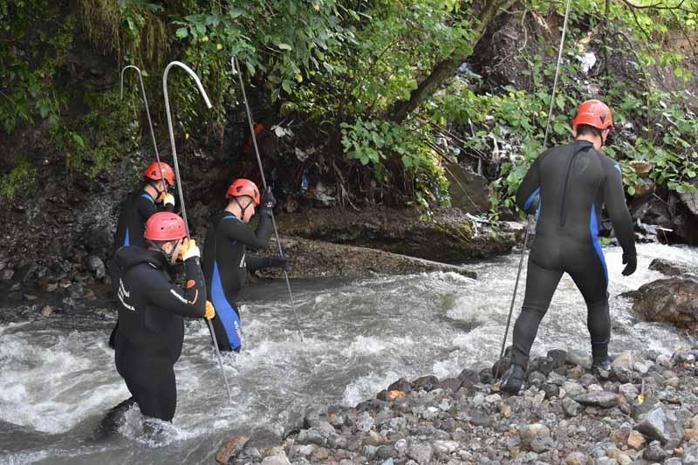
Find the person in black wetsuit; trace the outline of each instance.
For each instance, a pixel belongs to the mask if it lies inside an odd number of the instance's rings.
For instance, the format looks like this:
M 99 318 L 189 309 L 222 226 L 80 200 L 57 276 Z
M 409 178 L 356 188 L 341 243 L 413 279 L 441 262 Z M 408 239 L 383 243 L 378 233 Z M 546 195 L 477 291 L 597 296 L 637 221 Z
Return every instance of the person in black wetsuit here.
M 175 175 L 171 166 L 163 162 L 152 162 L 144 171 L 145 184 L 141 189 L 130 193 L 122 203 L 118 219 L 114 242 L 114 253 L 122 247 L 133 245 L 144 246 L 145 241 L 143 236 L 146 222 L 153 214 L 159 211 L 173 211 L 175 204 L 174 196 L 167 191 L 175 185 Z M 118 290 L 116 265 L 112 262 L 110 269 L 113 292 L 115 296 Z M 108 346 L 114 349 L 114 339 L 118 324 L 118 318 L 109 338 Z
M 173 170 L 167 163 L 161 162 L 158 167 L 158 162 L 152 162 L 144 172 L 145 183 L 142 189 L 129 194 L 121 206 L 114 241 L 114 252 L 123 246 L 136 245 L 143 246 L 145 243 L 143 235 L 146 222 L 150 216 L 158 211 L 173 211 L 175 203 L 174 196 L 167 191 L 175 185 L 175 175 Z
M 555 290 L 564 272 L 569 274 L 582 294 L 588 309 L 587 323 L 591 338 L 593 372 L 606 371 L 610 368 L 608 345 L 610 337 L 610 321 L 607 290 L 608 274 L 602 250 L 597 236 L 601 208 L 605 205 L 613 225 L 616 236 L 623 250 L 624 275 L 631 275 L 636 269 L 636 256 L 632 220 L 626 205 L 619 164 L 600 152 L 612 127 L 611 109 L 597 99 L 581 103 L 572 122 L 574 142 L 564 146 L 555 147 L 541 154 L 530 167 L 516 195 L 517 205 L 527 213 L 537 212 L 538 217 L 535 236 L 529 258 L 524 302 L 513 332 L 512 366 L 504 377 L 502 389 L 511 393 L 517 393 L 523 385 L 529 353 L 540 323 L 548 308 Z
M 213 320 L 213 326 L 219 349 L 223 351 L 239 351 L 242 343 L 240 324 L 240 317 L 236 303 L 240 292 L 246 281 L 248 270 L 286 266 L 286 260 L 282 257 L 259 257 L 246 255 L 247 247 L 258 249 L 266 247 L 272 232 L 272 211 L 276 202 L 271 190 L 267 189 L 261 199 L 260 219 L 255 231 L 247 224 L 255 213 L 255 207 L 260 204 L 260 194 L 258 188 L 252 181 L 245 179 L 235 179 L 227 191 L 228 205 L 224 211 L 214 216 L 207 233 L 204 245 L 203 269 L 207 285 L 207 292 L 216 310 L 216 316 Z
M 118 273 L 119 324 L 115 336 L 115 362 L 117 370 L 144 416 L 171 422 L 176 408 L 176 382 L 173 368 L 181 353 L 184 334 L 183 317 L 212 319 L 215 313 L 211 304 L 206 301 L 206 289 L 199 261 L 199 250 L 194 241 L 185 239 L 186 231 L 183 219 L 172 212 L 157 212 L 148 219 L 145 229 L 146 248 L 134 245 L 120 248 L 115 257 Z M 174 283 L 168 271 L 168 264 L 173 264 L 180 255 L 184 263 L 186 283 L 184 289 Z M 128 401 L 119 405 L 129 406 Z

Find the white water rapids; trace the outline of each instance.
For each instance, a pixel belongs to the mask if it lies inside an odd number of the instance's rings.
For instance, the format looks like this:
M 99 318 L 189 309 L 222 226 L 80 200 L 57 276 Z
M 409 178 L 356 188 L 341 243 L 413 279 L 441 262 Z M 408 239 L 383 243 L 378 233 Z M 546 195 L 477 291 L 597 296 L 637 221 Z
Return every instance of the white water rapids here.
M 74 316 L 37 317 L 24 322 L 0 325 L 0 463 L 103 464 L 212 463 L 215 452 L 227 437 L 262 426 L 281 433 L 290 420 L 307 406 L 336 404 L 353 405 L 372 396 L 398 378 L 434 374 L 441 378 L 456 376 L 463 368 L 494 362 L 499 352 L 518 263 L 518 254 L 470 265 L 478 274 L 477 281 L 451 273 L 426 273 L 403 276 L 381 276 L 349 282 L 294 283 L 297 308 L 306 343 L 301 345 L 283 283 L 260 285 L 253 293 L 262 295 L 242 307 L 244 347 L 240 354 L 225 356 L 225 369 L 236 402 L 229 404 L 204 322 L 188 322 L 183 353 L 176 367 L 178 404 L 173 426 L 167 433 L 167 440 L 156 447 L 141 439 L 138 408 L 130 410 L 118 434 L 102 443 L 87 439 L 106 411 L 129 396 L 113 365 L 113 352 L 105 345 L 115 317 L 112 308 L 95 309 L 93 314 L 79 316 L 79 324 L 70 321 Z M 640 244 L 638 271 L 630 277 L 621 277 L 621 254 L 618 248 L 605 248 L 609 272 L 613 329 L 611 352 L 651 348 L 665 353 L 688 343 L 671 327 L 638 321 L 631 313 L 629 301 L 617 295 L 664 276 L 647 268 L 651 259 L 659 257 L 695 267 L 698 262 L 698 249 Z M 539 331 L 532 356 L 554 348 L 589 350 L 585 305 L 571 280 L 564 276 Z M 523 295 L 525 268 L 514 318 L 518 313 Z M 0 302 L 0 312 L 14 311 Z

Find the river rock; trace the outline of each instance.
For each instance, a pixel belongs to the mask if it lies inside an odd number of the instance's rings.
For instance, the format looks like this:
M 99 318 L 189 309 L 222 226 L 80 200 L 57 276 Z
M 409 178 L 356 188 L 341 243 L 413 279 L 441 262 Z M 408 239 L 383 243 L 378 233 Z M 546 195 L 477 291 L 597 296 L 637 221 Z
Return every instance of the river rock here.
M 551 437 L 549 428 L 541 423 L 537 423 L 533 424 L 525 425 L 519 428 L 519 436 L 524 449 L 539 453 L 543 452 L 549 449 L 551 444 Z
M 635 429 L 640 432 L 648 438 L 659 440 L 663 445 L 677 443 L 681 436 L 677 432 L 677 426 L 674 421 L 670 420 L 662 407 L 657 407 L 644 414 L 640 415 L 638 424 Z
M 581 404 L 568 397 L 563 398 L 561 403 L 564 411 L 569 417 L 574 417 L 580 414 L 582 410 Z
M 235 456 L 242 448 L 246 442 L 248 438 L 243 436 L 234 436 L 229 439 L 219 450 L 216 455 L 215 460 L 220 465 L 227 465 Z
M 644 450 L 643 454 L 643 458 L 651 462 L 662 462 L 671 455 L 671 454 L 664 450 L 661 446 L 660 442 L 655 440 L 650 443 L 648 447 Z
M 652 270 L 658 271 L 666 275 L 671 276 L 676 276 L 687 273 L 690 273 L 691 271 L 687 266 L 680 264 L 674 263 L 664 259 L 656 258 L 650 264 L 648 268 Z
M 441 381 L 438 386 L 440 389 L 449 390 L 452 392 L 457 392 L 460 388 L 463 383 L 460 379 L 456 378 L 448 378 Z
M 406 393 L 408 393 L 412 391 L 412 387 L 411 383 L 404 378 L 400 378 L 389 386 L 387 389 L 389 391 L 393 391 L 397 390 L 402 391 Z
M 292 465 L 288 458 L 286 454 L 283 450 L 278 450 L 273 455 L 266 457 L 261 461 L 262 465 Z
M 634 296 L 635 300 L 633 310 L 645 321 L 668 323 L 682 329 L 687 329 L 695 331 L 698 327 L 698 277 L 690 275 L 681 275 L 681 276 L 665 279 L 661 279 L 641 286 Z
M 449 192 L 451 199 L 451 205 L 461 209 L 466 212 L 477 214 L 488 212 L 490 208 L 489 189 L 488 182 L 486 178 L 470 171 L 458 163 L 444 163 L 445 175 L 449 182 Z
M 467 369 L 462 370 L 460 374 L 458 375 L 458 379 L 461 380 L 463 386 L 468 387 L 472 386 L 480 382 L 480 377 L 477 371 L 471 369 L 465 368 Z
M 573 365 L 578 365 L 587 370 L 591 368 L 591 357 L 585 353 L 577 350 L 572 350 L 567 352 L 566 357 L 566 363 Z
M 422 443 L 415 443 L 410 445 L 407 451 L 407 455 L 421 465 L 430 463 L 432 458 L 433 450 L 431 445 Z
M 576 397 L 575 400 L 580 404 L 586 406 L 606 408 L 614 407 L 618 405 L 618 395 L 612 392 L 604 391 L 597 391 L 593 392 L 589 392 Z
M 588 465 L 588 455 L 578 451 L 575 451 L 568 454 L 565 458 L 565 465 Z
M 694 445 L 690 446 L 684 447 L 683 453 L 683 457 L 682 461 L 683 465 L 698 465 L 698 445 Z
M 92 272 L 96 279 L 103 279 L 106 275 L 106 268 L 104 263 L 101 258 L 94 255 L 87 256 L 87 267 L 90 272 Z
M 642 450 L 646 445 L 646 440 L 644 436 L 639 432 L 633 429 L 629 435 L 627 441 L 628 446 L 635 450 Z
M 437 388 L 439 384 L 439 379 L 435 376 L 431 375 L 429 376 L 425 376 L 415 379 L 412 383 L 412 389 L 417 390 L 431 391 L 436 388 Z

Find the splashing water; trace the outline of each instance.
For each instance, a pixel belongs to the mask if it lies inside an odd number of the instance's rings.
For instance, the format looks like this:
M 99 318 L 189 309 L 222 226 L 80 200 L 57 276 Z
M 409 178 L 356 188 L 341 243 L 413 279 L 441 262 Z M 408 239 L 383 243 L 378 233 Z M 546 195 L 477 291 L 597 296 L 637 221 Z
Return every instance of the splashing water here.
M 78 329 L 71 329 L 67 316 L 0 325 L 0 463 L 129 463 L 210 463 L 217 449 L 229 435 L 248 433 L 254 427 L 266 427 L 279 433 L 309 405 L 353 404 L 371 397 L 399 377 L 411 378 L 432 373 L 441 378 L 455 376 L 464 368 L 493 362 L 499 354 L 519 257 L 512 255 L 470 266 L 479 273 L 477 281 L 452 273 L 426 273 L 403 276 L 383 276 L 347 282 L 296 283 L 297 308 L 306 343 L 301 345 L 283 283 L 263 284 L 263 298 L 242 306 L 244 340 L 241 354 L 224 354 L 225 371 L 236 402 L 229 404 L 205 323 L 196 320 L 187 324 L 183 354 L 176 366 L 178 405 L 174 423 L 161 425 L 156 439 L 144 436 L 141 416 L 136 406 L 126 412 L 118 434 L 101 442 L 89 438 L 106 411 L 130 395 L 113 365 L 113 353 L 105 344 L 114 320 L 83 314 Z M 617 248 L 605 249 L 609 272 L 613 331 L 611 351 L 651 348 L 664 353 L 689 343 L 671 327 L 638 321 L 630 311 L 630 303 L 619 294 L 664 276 L 646 268 L 653 257 L 688 264 L 698 263 L 698 250 L 654 244 L 639 246 L 638 272 L 629 277 L 621 277 L 621 251 Z M 532 356 L 554 348 L 589 350 L 584 301 L 568 276 L 563 278 L 539 331 Z M 514 317 L 524 297 L 522 285 Z

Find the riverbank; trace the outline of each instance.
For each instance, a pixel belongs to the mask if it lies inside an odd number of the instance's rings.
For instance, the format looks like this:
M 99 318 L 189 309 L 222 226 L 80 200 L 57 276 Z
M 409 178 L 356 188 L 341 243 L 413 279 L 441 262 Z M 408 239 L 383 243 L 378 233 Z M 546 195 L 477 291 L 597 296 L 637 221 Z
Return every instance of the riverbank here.
M 626 351 L 616 356 L 610 373 L 597 377 L 589 373 L 590 360 L 583 353 L 558 349 L 549 351 L 546 357 L 533 359 L 529 366 L 527 387 L 519 396 L 501 394 L 493 377 L 497 365 L 478 369 L 465 369 L 455 378 L 439 379 L 435 376 L 423 376 L 413 380 L 399 379 L 372 399 L 359 403 L 355 408 L 325 407 L 310 409 L 298 424 L 287 432 L 283 439 L 266 430 L 255 431 L 250 437 L 233 437 L 218 451 L 217 463 L 235 465 L 261 463 L 265 465 L 304 464 L 348 464 L 365 463 L 388 465 L 411 464 L 521 464 L 528 463 L 617 465 L 662 463 L 674 465 L 698 463 L 698 371 L 695 364 L 698 351 L 694 348 L 669 355 L 649 351 L 641 352 Z

